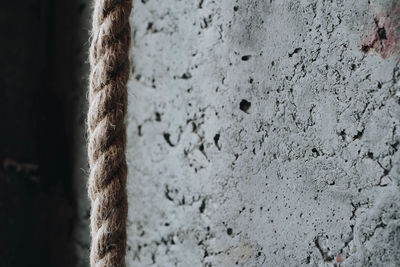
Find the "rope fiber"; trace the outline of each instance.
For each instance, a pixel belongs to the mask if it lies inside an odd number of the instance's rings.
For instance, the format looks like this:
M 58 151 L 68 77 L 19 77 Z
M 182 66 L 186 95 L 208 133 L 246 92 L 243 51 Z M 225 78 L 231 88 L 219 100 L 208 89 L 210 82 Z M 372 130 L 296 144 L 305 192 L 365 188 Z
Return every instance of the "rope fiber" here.
M 88 133 L 88 154 L 90 169 L 88 192 L 91 203 L 91 214 L 90 221 L 91 235 L 90 266 L 103 267 L 125 266 L 126 240 L 126 223 L 128 208 L 126 187 L 127 175 L 127 167 L 125 155 L 126 139 L 126 128 L 124 120 L 127 109 L 127 83 L 130 71 L 129 53 L 131 34 L 129 19 L 132 7 L 132 0 L 94 0 L 94 6 L 91 39 L 91 44 L 89 54 L 90 67 L 89 88 Z

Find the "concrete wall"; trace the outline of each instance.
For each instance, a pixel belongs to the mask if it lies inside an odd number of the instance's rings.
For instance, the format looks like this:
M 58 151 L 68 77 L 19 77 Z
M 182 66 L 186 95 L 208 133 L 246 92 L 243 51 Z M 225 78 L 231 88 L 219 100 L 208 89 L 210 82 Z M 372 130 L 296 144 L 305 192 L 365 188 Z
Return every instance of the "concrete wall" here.
M 127 257 L 128 266 L 330 266 L 342 262 L 341 266 L 400 266 L 400 193 L 399 189 L 400 89 L 399 51 L 400 37 L 400 2 L 393 0 L 380 1 L 252 0 L 143 0 L 136 2 L 131 20 L 134 30 L 132 56 L 132 78 L 129 84 L 128 149 L 129 173 L 129 237 Z

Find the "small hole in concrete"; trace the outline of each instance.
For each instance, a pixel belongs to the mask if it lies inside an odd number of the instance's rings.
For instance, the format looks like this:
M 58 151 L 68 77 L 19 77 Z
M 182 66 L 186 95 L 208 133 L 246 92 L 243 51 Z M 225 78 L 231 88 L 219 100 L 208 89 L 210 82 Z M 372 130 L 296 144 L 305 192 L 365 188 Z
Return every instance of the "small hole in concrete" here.
M 168 144 L 169 145 L 172 147 L 174 147 L 174 143 L 173 145 L 172 142 L 170 140 L 170 134 L 168 133 L 163 133 L 163 136 L 166 141 Z
M 200 207 L 199 208 L 200 213 L 203 213 L 205 209 L 206 206 L 205 199 L 203 199 Z
M 288 56 L 291 57 L 295 54 L 296 54 L 302 51 L 302 49 L 300 46 L 299 48 L 295 48 L 292 53 L 288 53 Z
M 188 72 L 184 73 L 181 77 L 183 79 L 188 79 L 192 78 L 192 76 L 190 72 Z
M 367 45 L 362 45 L 361 50 L 362 52 L 367 53 L 369 51 L 370 47 Z
M 361 139 L 362 135 L 363 137 L 364 130 L 360 131 L 356 132 L 358 133 L 353 137 L 353 140 L 357 139 Z
M 320 155 L 317 149 L 315 148 L 312 149 L 313 154 L 314 154 L 318 157 Z
M 204 144 L 202 144 L 199 146 L 199 150 L 203 152 L 204 150 Z
M 142 125 L 138 125 L 138 136 L 142 136 L 142 130 L 141 132 Z
M 216 134 L 214 137 L 214 141 L 215 145 L 218 149 L 218 150 L 222 150 L 221 149 L 218 143 L 220 136 L 220 134 Z
M 378 28 L 378 33 L 379 37 L 381 40 L 385 40 L 387 39 L 386 32 L 385 28 L 383 26 L 382 28 Z
M 242 112 L 247 112 L 251 106 L 251 102 L 247 101 L 246 99 L 242 99 L 240 103 L 240 110 L 244 111 Z
M 155 115 L 155 120 L 159 122 L 161 121 L 161 114 L 158 112 L 156 112 Z

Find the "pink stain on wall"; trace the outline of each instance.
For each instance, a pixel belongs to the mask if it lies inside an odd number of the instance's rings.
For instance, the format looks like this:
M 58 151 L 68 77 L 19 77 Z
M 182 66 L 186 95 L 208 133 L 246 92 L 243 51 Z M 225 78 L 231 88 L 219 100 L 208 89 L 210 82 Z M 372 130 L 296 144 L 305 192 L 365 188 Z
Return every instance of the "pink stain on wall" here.
M 344 257 L 343 259 L 342 254 L 341 256 L 340 254 L 336 256 L 336 262 L 338 263 L 342 263 L 344 261 Z
M 374 51 L 379 54 L 385 59 L 393 55 L 400 56 L 400 2 L 395 2 L 392 6 L 385 14 L 374 14 L 374 28 L 370 34 L 362 41 L 361 46 L 361 50 L 365 53 Z

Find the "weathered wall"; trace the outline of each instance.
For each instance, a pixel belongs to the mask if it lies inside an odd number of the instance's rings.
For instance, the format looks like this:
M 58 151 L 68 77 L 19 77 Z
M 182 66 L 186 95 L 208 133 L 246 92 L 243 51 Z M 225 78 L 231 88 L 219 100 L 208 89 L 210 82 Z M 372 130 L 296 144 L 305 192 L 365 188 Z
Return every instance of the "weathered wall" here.
M 281 1 L 143 0 L 136 1 L 131 19 L 134 31 L 132 80 L 129 84 L 130 99 L 128 125 L 129 194 L 130 198 L 128 266 L 329 266 L 343 261 L 342 266 L 399 266 L 400 260 L 399 123 L 400 70 L 398 61 L 400 38 L 399 1 L 332 1 L 302 0 Z

